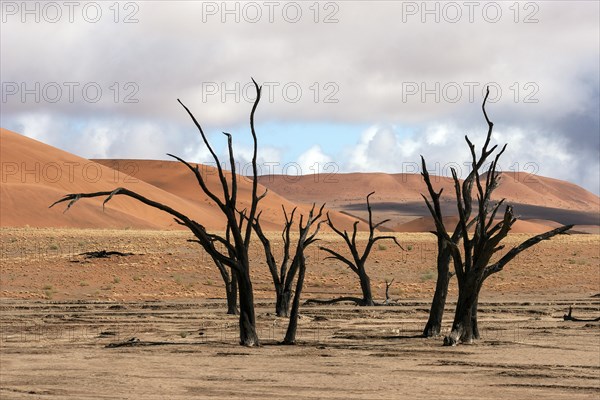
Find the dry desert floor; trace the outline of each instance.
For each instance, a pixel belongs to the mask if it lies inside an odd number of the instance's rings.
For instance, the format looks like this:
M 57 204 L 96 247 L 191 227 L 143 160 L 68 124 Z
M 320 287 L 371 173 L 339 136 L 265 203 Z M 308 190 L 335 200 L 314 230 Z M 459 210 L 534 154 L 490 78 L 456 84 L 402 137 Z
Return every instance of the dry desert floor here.
M 160 231 L 5 228 L 0 230 L 1 251 L 0 288 L 0 399 L 173 399 L 216 398 L 411 399 L 416 398 L 459 399 L 568 399 L 600 397 L 600 326 L 598 322 L 567 322 L 561 317 L 571 305 L 575 317 L 590 319 L 600 316 L 600 235 L 565 235 L 537 245 L 487 281 L 480 297 L 480 325 L 482 338 L 474 344 L 442 348 L 440 338 L 420 339 L 435 284 L 435 242 L 431 234 L 396 234 L 404 250 L 388 242 L 374 249 L 368 266 L 377 299 L 383 300 L 386 279 L 395 279 L 391 292 L 395 304 L 368 308 L 350 305 L 302 306 L 297 346 L 278 346 L 285 333 L 286 320 L 273 315 L 272 283 L 259 247 L 252 248 L 259 334 L 264 345 L 258 349 L 237 346 L 236 317 L 224 315 L 223 292 L 219 273 L 185 231 Z M 330 259 L 316 246 L 311 250 L 303 299 L 358 294 L 358 282 L 350 271 Z M 135 255 L 88 260 L 79 253 L 100 250 L 122 251 Z M 444 330 L 450 328 L 457 284 L 452 280 Z M 341 240 L 326 232 L 319 243 L 344 251 Z M 130 347 L 105 347 L 135 337 L 145 345 Z M 509 245 L 516 245 L 530 235 L 515 234 L 507 239 Z M 279 234 L 272 235 L 280 249 Z

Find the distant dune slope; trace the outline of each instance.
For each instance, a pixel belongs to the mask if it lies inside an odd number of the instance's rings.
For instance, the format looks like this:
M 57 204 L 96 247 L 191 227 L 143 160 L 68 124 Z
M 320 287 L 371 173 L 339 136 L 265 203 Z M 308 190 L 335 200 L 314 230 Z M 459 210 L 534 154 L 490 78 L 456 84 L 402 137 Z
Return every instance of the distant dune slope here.
M 190 216 L 212 230 L 223 230 L 226 224 L 216 205 L 200 189 L 192 173 L 181 163 L 173 161 L 133 160 L 88 160 L 10 131 L 0 128 L 2 175 L 0 195 L 0 226 L 129 228 L 148 229 L 182 229 L 169 215 L 141 204 L 135 200 L 117 196 L 102 210 L 102 199 L 88 199 L 81 201 L 66 214 L 64 204 L 48 209 L 49 205 L 67 193 L 107 191 L 120 187 L 126 187 L 154 200 L 170 206 Z M 260 176 L 259 193 L 269 188 L 269 194 L 261 202 L 262 219 L 265 230 L 280 230 L 283 222 L 282 204 L 288 210 L 298 207 L 306 215 L 312 203 L 326 203 L 333 220 L 340 228 L 350 229 L 355 218 L 365 220 L 367 216 L 365 196 L 374 190 L 372 201 L 376 221 L 391 218 L 384 230 L 419 232 L 431 230 L 432 224 L 421 196 L 427 190 L 419 174 L 350 173 L 314 176 Z M 512 172 L 502 174 L 500 185 L 494 193 L 494 199 L 506 198 L 522 220 L 514 228 L 515 232 L 539 233 L 561 224 L 572 223 L 580 226 L 580 231 L 600 232 L 600 198 L 576 185 L 550 178 Z M 443 187 L 442 208 L 446 216 L 451 219 L 456 216 L 451 179 L 444 177 L 432 177 L 437 190 Z M 248 208 L 251 191 L 250 179 L 239 177 L 239 209 Z M 221 195 L 216 168 L 201 165 L 201 169 L 210 189 Z M 362 231 L 367 228 L 362 221 L 359 226 Z
M 125 187 L 151 199 L 169 206 L 193 218 L 211 230 L 223 230 L 225 226 L 224 219 L 214 203 L 200 190 L 192 173 L 180 163 L 167 161 L 120 160 L 106 160 L 99 162 L 85 159 L 8 130 L 0 128 L 0 159 L 2 167 L 0 198 L 0 226 L 9 226 L 97 228 L 178 229 L 185 229 L 174 222 L 170 215 L 142 204 L 138 201 L 121 196 L 114 197 L 103 210 L 102 205 L 103 198 L 81 200 L 65 214 L 66 204 L 59 204 L 50 210 L 48 206 L 68 193 L 110 191 L 118 187 Z M 270 193 L 261 202 L 263 230 L 280 230 L 283 222 L 282 204 L 290 211 L 297 205 L 274 193 Z M 239 178 L 239 200 L 240 209 L 248 207 L 252 184 L 247 179 Z M 332 217 L 344 229 L 352 227 L 353 219 L 333 210 Z M 221 194 L 215 170 L 206 166 L 208 186 Z M 299 210 L 307 214 L 309 207 L 305 205 L 299 205 Z M 263 193 L 266 188 L 259 184 L 259 193 Z
M 133 179 L 142 181 L 192 202 L 199 202 L 210 206 L 214 213 L 218 213 L 216 206 L 208 196 L 203 193 L 197 182 L 195 177 L 187 167 L 181 163 L 176 161 L 134 160 L 115 160 L 111 159 L 103 160 L 93 160 L 100 164 L 119 171 L 127 171 Z M 263 229 L 274 230 L 281 230 L 284 219 L 282 205 L 289 213 L 297 206 L 299 211 L 306 215 L 310 210 L 312 202 L 292 202 L 271 190 L 259 204 L 259 210 L 262 211 L 261 218 Z M 246 177 L 238 176 L 238 183 L 239 209 L 249 208 L 252 189 L 252 181 Z M 215 167 L 200 165 L 200 170 L 207 183 L 209 189 L 222 198 L 222 189 L 218 180 L 218 172 Z M 345 229 L 350 229 L 354 219 L 332 210 L 331 214 L 333 222 Z M 258 191 L 261 195 L 266 189 L 263 185 L 259 185 Z M 231 175 L 230 171 L 224 171 L 229 182 Z M 361 225 L 361 229 L 366 229 L 366 225 Z M 318 202 L 317 206 L 321 206 L 322 202 Z
M 350 173 L 344 174 L 291 177 L 278 175 L 261 177 L 262 184 L 292 201 L 305 201 L 312 199 L 319 201 L 326 201 L 334 208 L 362 218 L 366 217 L 365 206 L 365 196 L 370 192 L 376 192 L 372 198 L 373 208 L 379 217 L 392 219 L 385 227 L 393 230 L 408 231 L 427 231 L 429 214 L 420 194 L 428 192 L 421 176 L 417 174 Z M 559 224 L 573 223 L 578 225 L 595 226 L 600 225 L 600 198 L 592 193 L 574 184 L 554 179 L 524 173 L 502 172 L 500 184 L 494 193 L 494 200 L 506 198 L 507 203 L 513 205 L 517 214 L 522 220 L 514 227 L 514 231 L 534 233 L 549 229 Z M 449 218 L 457 215 L 452 178 L 433 176 L 433 184 L 437 190 L 443 188 L 442 209 Z
M 102 199 L 87 199 L 80 201 L 65 214 L 66 204 L 60 204 L 49 210 L 48 206 L 67 193 L 109 191 L 119 187 L 125 187 L 197 218 L 202 216 L 207 224 L 217 226 L 219 221 L 209 207 L 199 206 L 177 196 L 139 180 L 134 180 L 125 174 L 117 174 L 112 169 L 2 128 L 0 132 L 1 147 L 0 156 L 2 164 L 2 187 L 0 201 L 0 226 L 62 227 L 95 227 L 106 228 L 117 227 L 146 228 L 150 229 L 179 228 L 169 215 L 141 204 L 137 201 L 120 196 L 115 197 L 102 209 Z
M 422 202 L 421 193 L 426 193 L 426 187 L 420 174 L 349 173 L 315 177 L 311 175 L 293 177 L 278 175 L 264 176 L 260 178 L 260 183 L 292 201 L 305 201 L 309 199 L 332 202 L 332 204 L 344 205 L 363 201 L 368 192 L 375 191 L 374 201 L 381 202 L 391 201 L 402 202 Z M 494 199 L 506 198 L 508 203 L 517 203 L 569 210 L 592 212 L 598 212 L 600 207 L 600 198 L 587 190 L 568 182 L 523 173 L 503 172 L 500 179 L 500 184 L 493 194 Z M 451 202 L 454 198 L 452 178 L 432 176 L 433 183 L 436 189 L 444 188 L 442 199 Z

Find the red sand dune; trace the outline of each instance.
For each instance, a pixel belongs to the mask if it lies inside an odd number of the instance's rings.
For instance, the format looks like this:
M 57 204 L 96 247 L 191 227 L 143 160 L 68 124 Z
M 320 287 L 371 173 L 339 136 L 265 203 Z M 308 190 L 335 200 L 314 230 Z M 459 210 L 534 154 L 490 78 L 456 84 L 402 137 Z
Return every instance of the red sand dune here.
M 376 192 L 372 199 L 374 201 L 422 201 L 420 194 L 423 188 L 421 175 L 408 174 L 361 173 L 350 173 L 346 174 L 322 175 L 307 175 L 294 177 L 279 175 L 260 176 L 260 182 L 288 199 L 302 202 L 313 201 L 326 201 L 332 204 L 340 205 L 355 202 L 364 202 L 366 195 L 371 192 Z M 449 190 L 451 181 L 446 178 L 441 178 Z
M 187 167 L 181 163 L 176 161 L 134 160 L 108 160 L 92 160 L 98 163 L 114 169 L 127 171 L 131 174 L 133 179 L 142 181 L 192 202 L 199 202 L 210 206 L 214 213 L 218 213 L 215 203 L 206 195 L 202 191 L 197 182 L 195 177 Z M 300 213 L 307 215 L 312 205 L 294 203 L 270 190 L 266 197 L 260 201 L 259 208 L 264 229 L 271 230 L 281 230 L 284 219 L 282 205 L 289 213 L 297 206 L 296 216 Z M 239 209 L 249 208 L 252 189 L 252 181 L 246 177 L 238 176 L 237 180 Z M 222 190 L 218 180 L 218 172 L 216 168 L 211 166 L 201 165 L 200 171 L 205 178 L 209 189 L 221 198 Z M 335 224 L 345 229 L 351 228 L 354 219 L 332 210 L 331 217 Z M 266 187 L 259 185 L 258 191 L 259 195 L 265 192 Z M 230 171 L 224 171 L 228 182 L 231 178 Z M 361 225 L 361 229 L 366 229 L 366 225 Z M 315 206 L 319 207 L 323 203 L 319 203 Z
M 65 203 L 48 210 L 49 205 L 67 193 L 109 191 L 118 187 L 126 187 L 152 199 L 177 209 L 211 229 L 222 230 L 225 226 L 223 218 L 213 202 L 200 190 L 192 173 L 181 163 L 173 161 L 131 160 L 88 160 L 1 128 L 2 185 L 0 193 L 0 226 L 132 228 L 145 229 L 182 229 L 169 215 L 141 204 L 133 199 L 114 197 L 102 213 L 102 199 L 84 199 L 65 214 Z M 421 195 L 426 189 L 421 176 L 417 174 L 353 173 L 315 176 L 260 176 L 259 194 L 268 186 L 269 194 L 261 201 L 262 219 L 265 230 L 280 230 L 283 221 L 282 204 L 289 210 L 296 206 L 306 215 L 312 203 L 326 203 L 336 224 L 343 229 L 350 229 L 355 217 L 366 219 L 365 196 L 372 191 L 376 192 L 372 199 L 376 221 L 392 218 L 385 228 L 408 232 L 420 232 L 432 230 L 433 224 L 424 207 Z M 495 199 L 506 198 L 508 203 L 515 203 L 517 213 L 524 212 L 523 219 L 514 226 L 513 232 L 539 233 L 557 226 L 556 213 L 571 212 L 583 217 L 582 231 L 594 232 L 599 230 L 596 222 L 600 205 L 599 197 L 573 184 L 554 179 L 520 173 L 502 173 L 501 182 L 494 195 Z M 432 176 L 435 189 L 444 188 L 442 199 L 446 215 L 453 219 L 453 184 L 450 178 Z M 239 177 L 239 208 L 248 207 L 252 184 L 248 179 Z M 216 171 L 213 167 L 202 166 L 202 171 L 210 188 L 217 193 L 221 192 Z M 543 209 L 542 216 L 526 216 L 527 208 Z M 367 226 L 362 222 L 359 229 L 364 230 Z M 587 223 L 587 216 L 591 216 L 591 222 Z
M 311 198 L 320 201 L 327 201 L 333 208 L 365 218 L 366 214 L 364 210 L 365 196 L 374 191 L 371 201 L 379 219 L 391 219 L 384 227 L 393 230 L 412 232 L 420 232 L 432 230 L 433 225 L 420 193 L 427 193 L 427 189 L 420 174 L 349 173 L 324 176 L 304 176 L 291 178 L 284 176 L 261 176 L 261 183 L 293 201 L 306 201 Z M 507 204 L 514 204 L 516 213 L 523 219 L 513 226 L 513 232 L 536 233 L 546 231 L 560 225 L 557 220 L 567 224 L 575 218 L 573 223 L 588 225 L 583 231 L 593 232 L 599 218 L 600 208 L 600 198 L 580 187 L 571 183 L 549 178 L 522 173 L 502 173 L 500 183 L 493 196 L 494 201 L 505 198 Z M 445 215 L 451 216 L 456 215 L 453 182 L 451 178 L 432 176 L 432 182 L 436 191 L 443 188 L 442 207 Z
M 171 207 L 200 222 L 209 229 L 224 230 L 224 219 L 214 204 L 199 188 L 192 173 L 179 162 L 130 160 L 117 161 L 105 160 L 100 163 L 82 158 L 5 129 L 0 129 L 2 176 L 0 203 L 0 226 L 104 228 L 171 229 L 186 229 L 175 223 L 170 215 L 123 196 L 115 196 L 102 211 L 103 198 L 82 199 L 65 214 L 66 203 L 60 204 L 49 210 L 48 206 L 68 193 L 110 191 L 118 187 L 125 187 L 151 199 Z M 269 193 L 260 203 L 260 208 L 263 212 L 261 218 L 264 230 L 280 230 L 283 222 L 282 204 L 290 211 L 297 205 L 273 193 Z M 247 179 L 239 178 L 239 199 L 241 209 L 247 206 L 251 191 L 251 183 Z M 353 219 L 336 212 L 332 212 L 332 219 L 345 229 L 352 226 Z M 218 181 L 214 169 L 206 166 L 208 186 L 216 191 Z M 299 211 L 308 214 L 309 207 L 300 204 Z M 265 188 L 259 185 L 259 193 L 263 193 Z M 115 169 L 108 167 L 116 164 L 120 167 Z
M 502 172 L 500 176 L 500 183 L 493 196 L 494 199 L 500 199 L 505 198 L 511 203 L 519 203 L 571 210 L 600 212 L 600 198 L 592 193 L 572 183 L 556 179 L 529 174 L 521 172 L 517 173 L 513 172 Z
M 259 182 L 293 201 L 306 201 L 310 199 L 326 201 L 340 205 L 355 202 L 362 202 L 367 194 L 374 191 L 372 201 L 377 202 L 393 201 L 398 202 L 424 202 L 420 194 L 428 192 L 421 176 L 416 174 L 351 173 L 317 177 L 311 176 L 290 177 L 278 175 L 262 176 Z M 600 208 L 600 198 L 592 193 L 574 184 L 550 178 L 521 173 L 503 172 L 500 179 L 500 184 L 493 194 L 493 199 L 506 198 L 507 203 L 518 203 L 571 210 L 599 212 Z M 437 191 L 443 188 L 442 201 L 453 201 L 454 195 L 453 180 L 447 177 L 431 176 L 433 185 Z
M 1 133 L 2 187 L 0 201 L 0 226 L 10 226 L 103 228 L 120 227 L 159 229 L 164 228 L 179 228 L 170 216 L 160 211 L 142 205 L 137 201 L 119 196 L 115 197 L 107 204 L 104 213 L 101 206 L 103 199 L 82 199 L 65 214 L 66 204 L 60 204 L 49 210 L 48 206 L 68 193 L 107 191 L 120 187 L 125 187 L 195 217 L 204 216 L 208 225 L 216 225 L 218 221 L 208 207 L 200 207 L 186 200 L 152 186 L 142 181 L 130 181 L 126 174 L 115 174 L 114 170 L 2 128 Z

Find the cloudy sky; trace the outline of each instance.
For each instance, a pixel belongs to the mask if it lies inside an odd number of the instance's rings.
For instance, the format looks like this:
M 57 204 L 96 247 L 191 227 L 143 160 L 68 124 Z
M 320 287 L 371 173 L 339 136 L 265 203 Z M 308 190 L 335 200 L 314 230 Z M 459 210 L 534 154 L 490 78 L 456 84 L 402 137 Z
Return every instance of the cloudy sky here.
M 262 171 L 311 174 L 318 170 L 331 173 L 355 171 L 416 172 L 420 153 L 427 157 L 433 173 L 448 174 L 450 165 L 464 168 L 467 157 L 464 134 L 480 144 L 487 129 L 480 109 L 485 87 L 490 86 L 489 114 L 495 125 L 494 141 L 509 144 L 500 167 L 572 181 L 597 194 L 600 190 L 599 2 L 595 1 L 471 2 L 349 1 L 325 2 L 202 2 L 198 1 L 72 2 L 2 1 L 1 50 L 2 126 L 87 158 L 166 158 L 167 151 L 197 162 L 210 160 L 190 120 L 175 99 L 179 98 L 194 111 L 220 153 L 226 151 L 222 131 L 232 132 L 239 161 L 248 161 L 251 143 L 247 121 L 254 97 L 251 76 L 265 87 L 257 115 Z

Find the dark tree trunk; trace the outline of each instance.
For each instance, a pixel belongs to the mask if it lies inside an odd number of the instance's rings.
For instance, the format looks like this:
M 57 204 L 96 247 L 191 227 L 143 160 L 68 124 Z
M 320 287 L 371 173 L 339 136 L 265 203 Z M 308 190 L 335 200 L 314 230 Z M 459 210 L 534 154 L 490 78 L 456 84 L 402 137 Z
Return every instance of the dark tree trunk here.
M 291 298 L 291 290 L 283 288 L 277 290 L 276 305 L 276 315 L 279 317 L 288 317 L 289 313 Z
M 424 337 L 430 337 L 439 336 L 441 333 L 441 328 L 448 290 L 449 283 L 451 276 L 449 269 L 450 255 L 446 254 L 443 260 L 438 260 L 438 273 L 435 293 L 433 298 L 428 321 L 424 329 L 423 334 Z
M 363 306 L 374 306 L 374 304 L 371 287 L 370 279 L 363 267 L 362 267 L 358 275 L 359 275 L 360 283 L 363 296 Z
M 291 345 L 296 343 L 296 335 L 301 293 L 305 276 L 305 271 L 306 267 L 304 261 L 301 261 L 299 268 L 299 272 L 297 280 L 296 289 L 294 297 L 287 331 L 284 339 L 283 344 Z
M 485 276 L 477 286 L 474 295 L 475 296 L 472 307 L 471 316 L 471 323 L 473 339 L 480 339 L 480 334 L 478 328 L 478 302 L 479 294 L 482 288 L 485 279 Z
M 389 290 L 394 281 L 394 279 L 393 279 L 390 281 L 386 280 L 386 292 L 385 290 L 386 299 L 384 303 L 386 305 L 391 304 L 392 300 L 389 293 Z
M 290 253 L 291 241 L 290 234 L 294 222 L 295 207 L 289 215 L 284 206 L 282 206 L 285 219 L 285 224 L 282 232 L 283 246 L 283 255 L 279 267 L 273 254 L 271 242 L 263 232 L 260 222 L 260 214 L 252 224 L 253 228 L 263 245 L 267 264 L 273 280 L 276 295 L 275 308 L 276 315 L 280 317 L 288 317 L 292 295 L 292 286 L 298 269 L 296 260 L 293 259 L 290 266 Z M 303 241 L 307 238 L 301 236 L 296 247 L 296 251 L 302 246 L 309 245 Z M 303 217 L 301 214 L 300 218 L 302 222 Z M 313 208 L 310 212 L 315 212 Z M 310 225 L 314 222 L 310 220 Z M 308 230 L 303 232 L 307 234 Z
M 240 335 L 240 344 L 246 346 L 258 346 L 259 342 L 255 325 L 255 315 L 252 284 L 248 273 L 238 273 L 238 278 L 240 313 L 239 321 Z
M 474 340 L 473 333 L 473 320 L 472 311 L 476 306 L 478 285 L 471 281 L 467 281 L 464 288 L 459 288 L 459 296 L 456 308 L 454 320 L 450 334 L 444 338 L 444 345 L 449 346 L 453 346 L 462 343 L 470 343 Z
M 219 260 L 213 257 L 216 265 L 220 272 L 225 286 L 227 305 L 227 314 L 232 315 L 238 315 L 237 302 L 237 279 L 235 271 L 230 269 L 222 264 Z

